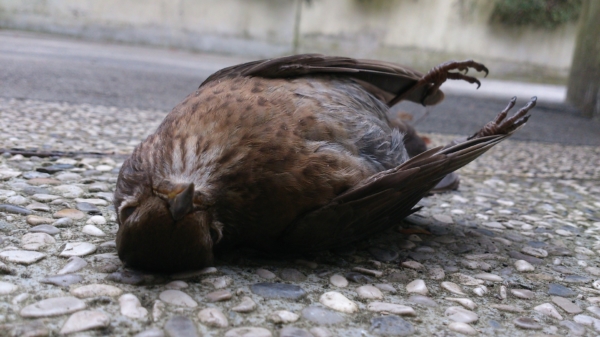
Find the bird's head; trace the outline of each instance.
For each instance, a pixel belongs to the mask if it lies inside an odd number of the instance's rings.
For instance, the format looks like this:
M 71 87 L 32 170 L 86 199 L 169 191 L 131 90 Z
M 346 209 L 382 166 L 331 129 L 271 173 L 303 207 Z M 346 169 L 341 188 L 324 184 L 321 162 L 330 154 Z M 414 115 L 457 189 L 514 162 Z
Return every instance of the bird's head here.
M 155 272 L 170 273 L 198 269 L 212 264 L 213 256 L 213 245 L 220 239 L 221 231 L 213 225 L 212 216 L 207 210 L 206 199 L 200 192 L 194 190 L 194 183 L 174 183 L 166 179 L 153 184 L 151 175 L 130 157 L 123 165 L 120 171 L 115 192 L 114 202 L 119 224 L 116 242 L 119 257 L 128 267 Z

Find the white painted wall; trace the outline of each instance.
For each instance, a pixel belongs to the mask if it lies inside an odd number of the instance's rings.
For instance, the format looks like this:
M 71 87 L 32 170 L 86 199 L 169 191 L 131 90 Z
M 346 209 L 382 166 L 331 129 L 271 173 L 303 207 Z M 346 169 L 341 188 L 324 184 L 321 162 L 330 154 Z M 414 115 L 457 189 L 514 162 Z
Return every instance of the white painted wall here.
M 266 57 L 297 52 L 316 52 L 385 59 L 412 65 L 423 70 L 447 59 L 475 58 L 484 62 L 494 70 L 491 75 L 517 77 L 522 73 L 527 77 L 545 76 L 566 78 L 571 62 L 577 24 L 569 24 L 554 30 L 502 26 L 488 23 L 493 3 L 487 0 L 374 0 L 368 1 L 350 0 L 189 0 L 0 0 L 0 27 L 57 33 L 92 39 L 110 40 L 215 52 Z

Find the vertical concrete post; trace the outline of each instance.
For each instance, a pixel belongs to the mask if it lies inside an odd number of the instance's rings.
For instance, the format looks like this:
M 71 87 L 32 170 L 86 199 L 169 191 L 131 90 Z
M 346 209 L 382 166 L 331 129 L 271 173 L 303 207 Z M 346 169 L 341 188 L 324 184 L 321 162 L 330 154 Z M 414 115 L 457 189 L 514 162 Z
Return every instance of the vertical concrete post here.
M 584 116 L 600 118 L 600 1 L 596 0 L 585 0 L 583 4 L 570 73 L 568 84 L 567 100 L 582 110 Z

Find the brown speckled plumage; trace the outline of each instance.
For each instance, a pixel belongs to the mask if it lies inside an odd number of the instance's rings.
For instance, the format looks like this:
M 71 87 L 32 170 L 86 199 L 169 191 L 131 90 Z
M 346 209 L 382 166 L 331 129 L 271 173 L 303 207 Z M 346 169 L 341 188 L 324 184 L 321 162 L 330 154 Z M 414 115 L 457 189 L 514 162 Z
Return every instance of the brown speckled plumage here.
M 140 144 L 121 169 L 115 195 L 119 224 L 117 246 L 120 258 L 134 268 L 168 272 L 198 268 L 211 264 L 215 248 L 225 249 L 244 245 L 268 251 L 314 251 L 340 246 L 390 227 L 412 212 L 414 205 L 446 175 L 474 159 L 515 130 L 521 123 L 523 114 L 501 127 L 484 129 L 471 140 L 449 148 L 426 150 L 423 143 L 409 126 L 392 124 L 386 116 L 388 107 L 403 99 L 429 104 L 438 103 L 444 97 L 438 86 L 448 78 L 479 83 L 471 77 L 447 71 L 469 67 L 488 72 L 484 67 L 474 62 L 450 63 L 425 75 L 404 67 L 382 62 L 309 55 L 297 56 L 249 63 L 221 70 L 210 77 L 167 116 L 156 132 Z M 405 143 L 412 144 L 407 153 Z

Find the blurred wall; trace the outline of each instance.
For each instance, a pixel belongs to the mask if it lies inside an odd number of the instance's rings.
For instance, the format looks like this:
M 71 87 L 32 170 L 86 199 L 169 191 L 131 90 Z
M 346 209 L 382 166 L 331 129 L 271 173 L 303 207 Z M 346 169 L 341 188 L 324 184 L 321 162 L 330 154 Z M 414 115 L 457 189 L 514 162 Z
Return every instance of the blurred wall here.
M 266 57 L 297 52 L 318 52 L 384 59 L 407 64 L 425 70 L 444 60 L 472 58 L 485 62 L 497 77 L 537 77 L 566 78 L 571 62 L 577 24 L 568 24 L 553 30 L 524 27 L 508 27 L 488 22 L 494 2 L 485 0 L 220 0 L 0 0 L 0 27 L 57 33 L 86 38 L 175 47 L 204 51 L 247 55 L 255 57 Z

